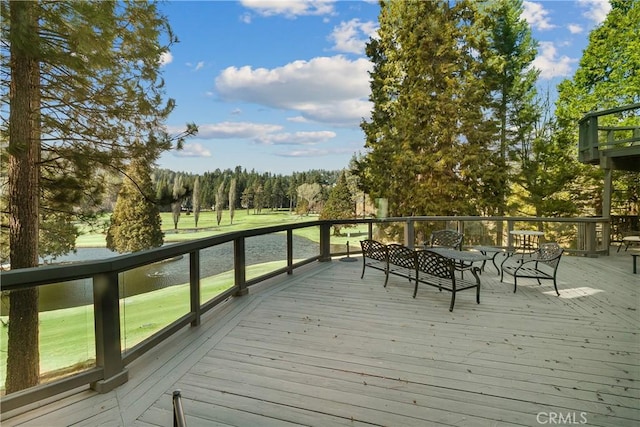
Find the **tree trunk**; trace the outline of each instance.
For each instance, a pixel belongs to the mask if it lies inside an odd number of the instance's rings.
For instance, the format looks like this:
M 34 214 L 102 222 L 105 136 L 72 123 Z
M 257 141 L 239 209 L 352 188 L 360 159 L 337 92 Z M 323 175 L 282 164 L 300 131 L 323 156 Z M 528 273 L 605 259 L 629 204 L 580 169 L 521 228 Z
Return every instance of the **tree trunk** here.
M 8 176 L 10 257 L 11 269 L 38 266 L 39 202 L 40 126 L 39 111 L 40 107 L 38 46 L 36 2 L 10 2 L 10 27 L 9 31 L 11 76 L 9 97 L 10 113 L 9 119 Z M 29 289 L 10 292 L 6 392 L 10 393 L 39 384 L 38 315 L 38 288 Z

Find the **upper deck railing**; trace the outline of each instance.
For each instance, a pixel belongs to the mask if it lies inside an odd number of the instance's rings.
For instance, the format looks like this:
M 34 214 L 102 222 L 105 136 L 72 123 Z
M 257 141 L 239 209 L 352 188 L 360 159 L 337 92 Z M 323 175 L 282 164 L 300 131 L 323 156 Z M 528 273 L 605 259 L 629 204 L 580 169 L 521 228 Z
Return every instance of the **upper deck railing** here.
M 350 246 L 332 244 L 333 226 L 351 227 L 341 231 L 354 237 L 352 247 L 359 248 L 358 241 L 367 238 L 402 242 L 411 248 L 421 245 L 433 229 L 453 228 L 465 234 L 465 246 L 486 245 L 514 246 L 509 231 L 516 229 L 532 229 L 544 231 L 546 241 L 558 241 L 568 253 L 590 256 L 609 253 L 608 219 L 602 218 L 471 217 L 450 217 L 422 216 L 397 218 L 312 221 L 234 232 L 96 261 L 13 270 L 2 272 L 2 292 L 37 287 L 41 290 L 59 283 L 70 283 L 75 287 L 85 286 L 91 302 L 81 307 L 62 307 L 40 313 L 40 344 L 42 380 L 40 385 L 4 396 L 1 402 L 2 413 L 84 386 L 105 393 L 128 380 L 127 365 L 186 326 L 198 326 L 204 313 L 232 297 L 246 295 L 249 287 L 281 274 L 291 274 L 297 268 L 315 261 L 330 261 L 333 256 L 346 255 Z M 139 269 L 160 264 L 183 256 L 187 259 L 188 281 L 145 293 L 146 301 L 138 295 L 125 295 L 128 274 Z M 255 262 L 247 258 L 247 247 L 256 245 L 256 239 L 275 235 L 284 242 L 276 249 L 268 246 L 277 262 L 249 277 Z M 202 259 L 214 248 L 221 249 L 215 256 L 225 256 L 232 260 L 233 270 L 210 277 L 203 277 Z M 61 320 L 69 327 L 82 323 L 81 328 L 90 331 L 81 343 L 66 343 L 78 338 L 66 334 L 51 337 L 51 323 Z M 302 257 L 294 237 L 304 232 L 309 236 L 309 228 L 317 243 L 315 255 Z M 54 366 L 48 363 L 49 359 L 61 359 L 60 353 L 73 353 L 71 347 L 80 347 L 80 359 Z M 7 328 L 3 326 L 0 353 L 1 372 L 6 374 Z M 147 333 L 127 343 L 127 335 L 149 329 Z M 131 318 L 139 312 L 145 319 L 139 323 Z M 222 286 L 212 294 L 209 289 L 211 283 Z M 2 315 L 3 323 L 10 322 L 12 318 Z M 163 315 L 164 322 L 154 318 Z
M 640 102 L 616 108 L 587 113 L 579 122 L 579 161 L 591 164 L 600 164 L 605 167 L 625 170 L 640 171 L 640 114 Z

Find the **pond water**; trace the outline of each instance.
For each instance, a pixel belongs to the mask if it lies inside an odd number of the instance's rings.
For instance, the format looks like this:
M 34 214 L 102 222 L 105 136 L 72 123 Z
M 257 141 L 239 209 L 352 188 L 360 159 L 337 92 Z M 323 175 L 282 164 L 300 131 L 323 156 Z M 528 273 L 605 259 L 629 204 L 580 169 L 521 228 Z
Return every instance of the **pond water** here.
M 189 282 L 189 256 L 185 256 L 156 263 L 125 272 L 120 278 L 121 287 L 120 292 L 121 296 L 129 296 Z M 43 286 L 40 287 L 39 310 L 45 311 L 93 303 L 92 281 L 91 278 Z M 245 240 L 245 251 L 247 265 L 257 264 L 286 259 L 286 234 L 271 234 L 262 236 L 250 237 Z M 233 269 L 233 242 L 223 244 L 200 251 L 200 265 L 201 277 L 206 277 L 222 273 Z M 63 256 L 56 259 L 56 263 L 69 263 L 99 260 L 119 255 L 105 248 L 79 248 L 76 253 Z M 304 259 L 319 255 L 319 245 L 315 242 L 293 235 L 293 259 Z M 3 299 L 1 309 L 3 316 L 9 303 Z M 332 247 L 332 251 L 345 251 L 343 246 Z

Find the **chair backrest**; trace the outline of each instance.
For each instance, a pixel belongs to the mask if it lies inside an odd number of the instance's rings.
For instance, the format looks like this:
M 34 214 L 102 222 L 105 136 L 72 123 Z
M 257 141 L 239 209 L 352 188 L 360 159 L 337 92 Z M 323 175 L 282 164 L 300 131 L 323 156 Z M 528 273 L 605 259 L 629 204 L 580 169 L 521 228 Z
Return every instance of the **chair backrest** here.
M 454 230 L 447 229 L 443 230 L 439 230 L 431 232 L 430 243 L 430 247 L 444 247 L 462 250 L 463 239 L 464 235 Z
M 403 245 L 399 244 L 392 243 L 392 244 L 387 245 L 388 255 L 388 262 L 393 265 L 410 269 L 415 269 L 415 260 L 416 254 L 414 250 L 407 247 Z
M 564 250 L 560 247 L 558 243 L 554 242 L 547 243 L 540 244 L 536 258 L 537 262 L 546 264 L 555 269 L 556 269 L 559 263 L 561 257 Z
M 438 277 L 450 279 L 454 280 L 454 268 L 453 261 L 434 252 L 428 250 L 417 251 L 417 267 L 419 271 Z
M 375 240 L 367 239 L 360 241 L 362 250 L 363 256 L 374 260 L 381 261 L 386 261 L 387 257 L 387 246 Z

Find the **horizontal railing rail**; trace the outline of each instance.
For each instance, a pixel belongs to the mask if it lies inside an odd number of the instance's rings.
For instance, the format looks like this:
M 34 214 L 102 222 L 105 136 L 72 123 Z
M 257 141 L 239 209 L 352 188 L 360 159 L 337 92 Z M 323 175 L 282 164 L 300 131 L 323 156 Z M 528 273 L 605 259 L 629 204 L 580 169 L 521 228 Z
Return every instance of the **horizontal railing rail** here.
M 552 227 L 568 226 L 581 242 L 575 253 L 590 256 L 609 253 L 608 218 L 481 217 L 466 216 L 418 216 L 412 217 L 306 221 L 302 223 L 279 225 L 235 232 L 174 244 L 136 253 L 116 256 L 103 260 L 2 271 L 2 291 L 13 291 L 81 279 L 90 279 L 92 283 L 95 338 L 95 365 L 67 377 L 1 397 L 2 413 L 87 385 L 100 392 L 107 392 L 128 380 L 127 365 L 188 325 L 198 326 L 202 315 L 232 297 L 247 294 L 249 287 L 282 274 L 292 274 L 295 269 L 316 261 L 330 261 L 333 256 L 345 254 L 340 250 L 332 250 L 331 231 L 334 226 L 367 226 L 362 238 L 372 238 L 375 233 L 387 233 L 388 238 L 402 241 L 410 248 L 420 244 L 421 237 L 430 227 L 443 228 L 453 227 L 468 235 L 469 243 L 484 237 L 501 246 L 505 235 L 507 248 L 512 245 L 508 232 L 519 226 L 532 227 L 546 227 L 553 233 Z M 144 266 L 180 256 L 189 256 L 189 311 L 175 319 L 157 332 L 128 349 L 122 349 L 121 336 L 120 290 L 121 273 Z M 201 302 L 200 257 L 203 250 L 233 242 L 233 249 L 228 256 L 233 258 L 233 285 L 206 302 Z M 247 265 L 245 246 L 248 238 L 268 235 L 283 232 L 286 236 L 285 265 L 250 279 L 246 277 Z M 295 260 L 294 231 L 317 227 L 318 254 Z M 359 245 L 353 244 L 353 253 L 359 253 Z
M 627 153 L 631 148 L 637 155 L 637 148 L 640 144 L 640 127 L 637 123 L 638 111 L 640 111 L 640 102 L 611 109 L 590 112 L 584 115 L 579 121 L 578 157 L 581 162 L 599 164 L 601 151 L 610 155 L 617 150 L 622 154 Z M 612 123 L 603 124 L 601 120 L 607 116 L 612 116 L 618 118 Z M 624 122 L 633 116 L 637 117 L 634 123 Z

